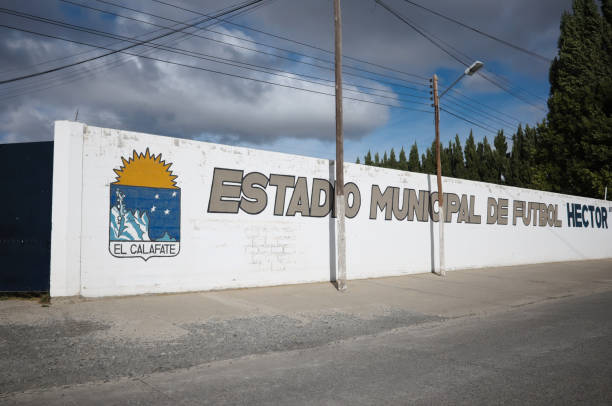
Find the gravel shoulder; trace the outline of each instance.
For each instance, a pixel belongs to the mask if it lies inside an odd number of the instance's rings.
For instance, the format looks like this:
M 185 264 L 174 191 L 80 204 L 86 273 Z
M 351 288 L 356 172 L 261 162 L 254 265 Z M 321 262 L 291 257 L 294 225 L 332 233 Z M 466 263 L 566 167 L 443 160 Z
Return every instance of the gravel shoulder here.
M 257 372 L 271 368 L 287 372 L 278 380 L 291 388 L 290 374 L 306 374 L 314 389 L 323 384 L 314 375 L 333 377 L 337 372 L 351 383 L 361 375 L 346 375 L 338 366 L 344 363 L 354 371 L 366 371 L 376 365 L 380 373 L 419 375 L 416 369 L 419 363 L 438 368 L 455 368 L 476 371 L 491 368 L 501 360 L 511 365 L 513 357 L 521 356 L 534 363 L 539 355 L 576 351 L 575 345 L 589 346 L 588 359 L 582 374 L 597 383 L 599 377 L 611 377 L 609 368 L 590 352 L 597 350 L 612 360 L 604 343 L 612 343 L 609 310 L 612 300 L 612 261 L 606 260 L 450 272 L 446 279 L 428 274 L 350 282 L 348 293 L 337 293 L 330 284 L 314 284 L 215 292 L 90 300 L 74 299 L 57 300 L 46 308 L 33 301 L 0 301 L 0 402 L 32 399 L 33 394 L 63 394 L 125 385 L 138 389 L 133 401 L 146 400 L 152 390 L 166 380 L 178 379 L 187 397 L 196 394 L 184 380 L 198 380 L 211 400 L 220 393 L 227 393 L 226 401 L 242 403 L 235 393 L 249 394 L 242 402 L 260 394 L 262 403 L 271 402 L 263 394 L 275 392 L 263 389 L 274 385 L 270 377 Z M 253 389 L 237 389 L 205 372 L 212 368 L 222 377 L 225 372 L 236 375 L 240 370 L 228 365 L 242 365 L 255 380 L 261 379 L 263 392 Z M 415 365 L 403 371 L 394 368 L 394 357 Z M 476 360 L 485 356 L 488 363 L 472 368 L 469 348 Z M 422 394 L 427 394 L 431 384 L 420 378 Z M 433 391 L 430 400 L 444 400 L 442 392 Z M 479 341 L 491 354 L 477 352 Z M 542 339 L 529 344 L 532 331 Z M 457 346 L 458 340 L 450 337 L 464 337 L 463 349 Z M 497 348 L 488 340 L 495 337 L 500 341 Z M 591 366 L 596 366 L 600 372 L 594 375 Z M 579 353 L 574 353 L 575 361 L 580 364 Z M 423 351 L 434 358 L 424 359 Z M 231 379 L 244 380 L 244 374 Z M 159 393 L 171 393 L 172 387 Z M 449 379 L 443 374 L 435 379 Z

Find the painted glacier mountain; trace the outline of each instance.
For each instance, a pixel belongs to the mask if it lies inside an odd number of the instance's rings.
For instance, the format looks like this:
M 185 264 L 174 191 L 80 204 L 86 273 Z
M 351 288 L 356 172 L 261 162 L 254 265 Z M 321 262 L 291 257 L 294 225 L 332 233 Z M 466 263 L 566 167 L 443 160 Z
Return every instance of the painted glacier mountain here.
M 110 241 L 150 241 L 149 234 L 149 220 L 146 212 L 140 213 L 138 209 L 134 212 L 125 209 L 123 214 L 120 213 L 120 209 L 116 206 L 112 206 L 110 214 Z

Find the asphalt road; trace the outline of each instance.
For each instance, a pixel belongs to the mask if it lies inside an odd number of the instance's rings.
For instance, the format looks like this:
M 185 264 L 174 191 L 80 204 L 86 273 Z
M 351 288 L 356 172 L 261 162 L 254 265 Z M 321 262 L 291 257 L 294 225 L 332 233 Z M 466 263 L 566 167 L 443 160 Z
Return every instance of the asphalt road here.
M 384 308 L 352 311 L 353 307 L 311 313 L 246 310 L 241 314 L 180 323 L 181 333 L 128 335 L 110 334 L 115 323 L 91 314 L 77 320 L 67 307 L 57 306 L 59 316 L 50 323 L 33 320 L 0 322 L 0 404 L 349 404 L 612 404 L 612 268 L 609 262 L 595 264 L 598 270 L 579 285 L 566 282 L 589 273 L 580 265 L 567 272 L 563 290 L 551 297 L 539 272 L 472 274 L 474 306 L 461 311 L 418 312 L 406 308 L 418 306 L 406 299 L 407 306 L 398 305 L 390 295 L 380 300 L 391 303 Z M 497 277 L 526 281 L 520 293 L 501 285 L 514 296 L 509 302 L 494 293 L 485 303 L 479 295 L 484 283 Z M 446 280 L 426 279 L 431 288 L 441 285 L 452 308 L 454 298 L 469 296 L 469 290 L 459 290 L 460 274 Z M 415 286 L 419 282 L 409 277 L 402 286 Z M 373 300 L 385 291 L 374 292 L 375 285 L 370 285 Z M 143 303 L 141 319 L 150 316 Z M 89 302 L 103 310 L 106 302 Z M 181 300 L 184 306 L 191 306 L 187 296 Z M 272 291 L 262 290 L 269 299 Z

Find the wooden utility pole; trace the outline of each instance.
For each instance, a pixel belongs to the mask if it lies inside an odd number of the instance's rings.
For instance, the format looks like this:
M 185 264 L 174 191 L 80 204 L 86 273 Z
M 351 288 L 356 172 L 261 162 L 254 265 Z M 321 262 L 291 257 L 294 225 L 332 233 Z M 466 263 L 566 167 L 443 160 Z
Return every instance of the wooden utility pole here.
M 336 278 L 338 291 L 342 291 L 346 290 L 346 247 L 345 224 L 345 206 L 344 179 L 343 138 L 343 119 L 342 96 L 342 37 L 340 0 L 334 0 L 335 61 L 335 112 L 336 134 L 336 155 L 335 166 L 336 172 L 335 201 L 337 221 L 337 273 Z
M 435 132 L 437 176 L 439 216 L 439 266 L 438 275 L 445 276 L 444 239 L 444 224 L 445 220 L 444 205 L 444 196 L 442 187 L 441 170 L 441 152 L 439 132 L 439 123 L 440 119 L 439 114 L 438 79 L 437 74 L 434 74 L 433 79 L 433 94 L 435 114 Z

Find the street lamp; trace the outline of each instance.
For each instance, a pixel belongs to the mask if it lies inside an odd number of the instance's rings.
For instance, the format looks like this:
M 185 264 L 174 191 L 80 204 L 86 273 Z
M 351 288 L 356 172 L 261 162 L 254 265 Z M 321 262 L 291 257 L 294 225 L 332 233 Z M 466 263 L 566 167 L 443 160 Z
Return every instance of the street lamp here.
M 438 96 L 438 80 L 437 75 L 434 74 L 433 79 L 433 90 L 435 114 L 435 131 L 437 178 L 438 192 L 438 205 L 439 209 L 438 213 L 439 233 L 439 270 L 438 274 L 442 276 L 445 275 L 444 233 L 445 212 L 444 209 L 444 197 L 442 189 L 440 152 L 439 129 L 439 99 L 445 94 L 465 76 L 470 76 L 477 72 L 484 65 L 481 61 L 476 61 L 465 69 L 464 73 L 449 86 Z

